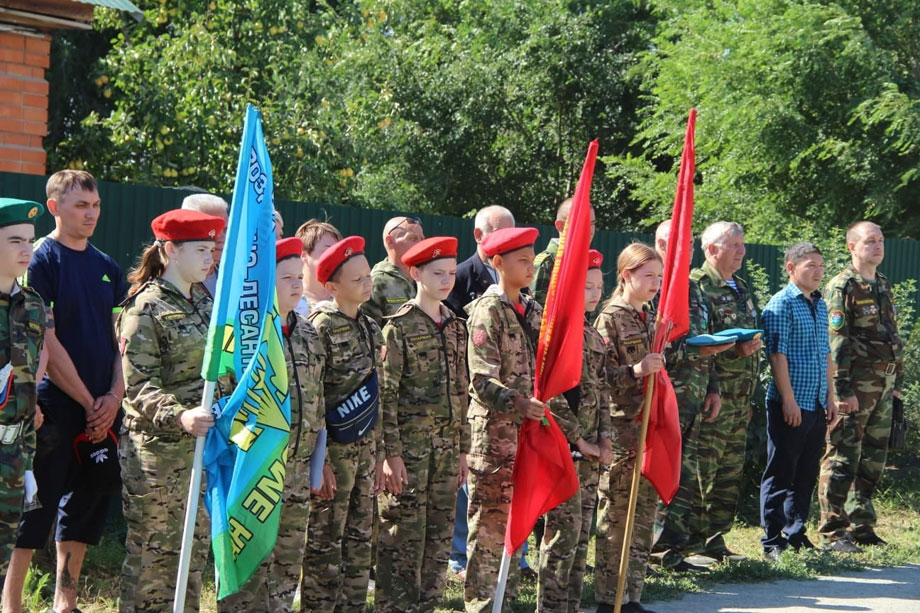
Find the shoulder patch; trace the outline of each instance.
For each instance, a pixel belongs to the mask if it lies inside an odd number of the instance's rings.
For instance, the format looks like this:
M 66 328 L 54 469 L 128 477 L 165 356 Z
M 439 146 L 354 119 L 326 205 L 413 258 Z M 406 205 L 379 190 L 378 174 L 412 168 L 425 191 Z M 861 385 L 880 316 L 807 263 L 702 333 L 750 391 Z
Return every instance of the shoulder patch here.
M 832 329 L 837 330 L 842 328 L 845 320 L 843 312 L 840 310 L 834 310 L 829 313 L 829 324 Z
M 487 342 L 488 338 L 487 333 L 483 330 L 476 330 L 472 335 L 473 343 L 477 346 L 483 346 Z

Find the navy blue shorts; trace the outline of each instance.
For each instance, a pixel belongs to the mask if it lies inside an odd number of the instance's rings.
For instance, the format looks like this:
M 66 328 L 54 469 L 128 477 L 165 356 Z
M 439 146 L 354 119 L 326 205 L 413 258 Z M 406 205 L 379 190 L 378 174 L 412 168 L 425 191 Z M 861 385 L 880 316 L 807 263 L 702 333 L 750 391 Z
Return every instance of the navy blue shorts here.
M 48 406 L 41 405 L 46 420 L 37 433 L 37 446 L 33 469 L 38 489 L 38 498 L 42 508 L 25 512 L 20 520 L 16 548 L 37 549 L 45 547 L 52 527 L 57 518 L 56 542 L 74 541 L 96 546 L 100 541 L 114 494 L 100 494 L 85 483 L 73 447 L 73 439 L 85 430 L 85 410 L 78 404 L 72 400 Z M 120 411 L 112 430 L 118 433 L 122 418 Z

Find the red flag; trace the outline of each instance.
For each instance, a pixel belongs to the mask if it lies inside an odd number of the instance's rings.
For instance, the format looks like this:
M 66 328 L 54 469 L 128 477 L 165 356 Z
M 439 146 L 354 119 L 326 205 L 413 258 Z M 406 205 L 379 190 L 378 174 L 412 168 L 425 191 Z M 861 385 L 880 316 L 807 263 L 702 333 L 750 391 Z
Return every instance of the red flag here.
M 658 324 L 653 350 L 660 353 L 667 343 L 689 332 L 689 272 L 692 249 L 692 222 L 694 195 L 695 149 L 694 141 L 696 110 L 691 108 L 688 119 L 669 236 L 659 300 Z M 681 459 L 681 435 L 676 398 L 668 374 L 662 369 L 655 377 L 655 387 L 650 412 L 642 471 L 666 504 L 670 502 L 679 487 Z
M 596 139 L 590 144 L 559 246 L 544 309 L 536 356 L 535 397 L 544 401 L 578 385 L 581 377 L 583 356 L 584 292 L 591 235 L 590 189 L 598 146 Z M 513 491 L 505 538 L 505 547 L 510 555 L 526 541 L 539 517 L 569 499 L 578 490 L 578 480 L 567 440 L 550 413 L 546 410 L 544 423 L 526 419 L 520 430 L 513 473 Z

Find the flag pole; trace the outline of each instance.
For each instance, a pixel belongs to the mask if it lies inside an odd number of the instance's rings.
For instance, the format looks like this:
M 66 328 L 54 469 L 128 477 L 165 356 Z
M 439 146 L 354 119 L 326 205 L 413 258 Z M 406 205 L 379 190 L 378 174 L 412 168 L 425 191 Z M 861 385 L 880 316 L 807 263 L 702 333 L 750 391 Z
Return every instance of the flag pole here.
M 492 613 L 501 613 L 502 609 L 508 574 L 510 569 L 510 562 L 511 556 L 508 552 L 507 547 L 502 547 L 503 552 L 495 595 L 493 602 Z
M 206 436 L 198 436 L 195 442 L 194 456 L 183 526 L 183 532 L 173 609 L 173 613 L 184 613 L 189 569 L 199 502 L 203 470 L 203 456 Z M 216 387 L 216 381 L 205 381 L 200 408 L 210 410 L 213 403 Z
M 640 483 L 644 453 L 650 417 L 650 409 L 655 387 L 655 374 L 647 376 L 647 382 L 642 409 L 642 417 L 639 440 L 637 445 L 636 458 L 632 476 L 628 506 L 617 579 L 617 588 L 614 609 L 615 613 L 620 613 L 621 609 L 629 560 L 630 547 L 635 524 L 635 511 Z M 657 325 L 660 321 L 660 311 L 657 316 L 655 336 L 651 347 L 656 347 L 661 330 Z M 668 335 L 673 325 L 669 324 Z

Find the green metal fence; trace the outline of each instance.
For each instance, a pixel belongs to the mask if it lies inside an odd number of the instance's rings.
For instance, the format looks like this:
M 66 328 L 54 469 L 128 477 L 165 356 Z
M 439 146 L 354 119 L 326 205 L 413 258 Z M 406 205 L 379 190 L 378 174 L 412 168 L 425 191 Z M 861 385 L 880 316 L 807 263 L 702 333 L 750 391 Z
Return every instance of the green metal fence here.
M 103 210 L 93 242 L 98 248 L 115 258 L 125 270 L 131 267 L 144 248 L 152 239 L 149 223 L 155 216 L 180 205 L 183 198 L 191 192 L 183 189 L 101 182 L 99 187 Z M 367 240 L 368 257 L 372 264 L 384 257 L 381 232 L 384 222 L 399 212 L 290 201 L 277 201 L 276 206 L 285 220 L 285 235 L 291 235 L 302 222 L 312 217 L 326 218 L 344 233 L 364 236 Z M 920 241 L 889 239 L 886 243 L 886 258 L 882 269 L 895 284 L 908 278 L 920 280 Z M 475 247 L 472 235 L 473 220 L 444 216 L 421 214 L 426 236 L 447 235 L 458 237 L 460 254 L 471 254 Z M 651 242 L 652 236 L 645 234 L 598 230 L 592 245 L 606 255 L 604 270 L 611 288 L 615 277 L 616 254 L 632 240 Z M 44 202 L 46 177 L 0 172 L 0 197 L 20 197 Z M 772 245 L 747 244 L 747 257 L 764 267 L 769 276 L 772 288 L 777 289 L 785 280 L 780 249 Z M 556 233 L 554 227 L 541 225 L 538 246 L 541 250 Z M 53 228 L 53 219 L 46 214 L 38 223 L 37 235 L 44 235 Z M 697 248 L 695 262 L 699 262 L 701 254 Z

